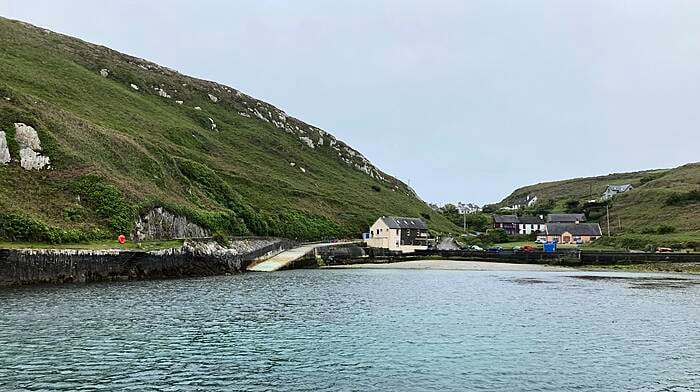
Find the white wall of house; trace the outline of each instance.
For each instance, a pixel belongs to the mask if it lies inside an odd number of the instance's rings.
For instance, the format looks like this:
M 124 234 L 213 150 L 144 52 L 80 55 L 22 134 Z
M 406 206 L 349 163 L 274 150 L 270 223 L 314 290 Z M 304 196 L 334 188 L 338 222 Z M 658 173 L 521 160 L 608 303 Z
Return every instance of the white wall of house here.
M 383 248 L 393 250 L 400 250 L 400 231 L 397 229 L 390 229 L 383 220 L 379 219 L 370 227 L 369 238 L 366 243 L 370 247 Z
M 519 234 L 530 234 L 536 232 L 545 232 L 545 224 L 527 224 L 521 223 L 519 224 L 518 225 L 518 230 Z

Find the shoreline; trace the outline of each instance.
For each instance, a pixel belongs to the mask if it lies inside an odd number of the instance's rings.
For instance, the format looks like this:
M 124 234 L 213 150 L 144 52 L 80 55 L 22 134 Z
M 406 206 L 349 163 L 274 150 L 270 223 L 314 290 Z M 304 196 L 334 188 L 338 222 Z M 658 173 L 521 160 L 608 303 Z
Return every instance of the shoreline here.
M 505 262 L 433 259 L 425 259 L 423 260 L 414 260 L 393 262 L 371 263 L 363 263 L 323 266 L 319 268 L 324 269 L 394 269 L 427 270 L 479 271 L 519 271 L 542 272 L 569 272 L 578 271 L 601 272 L 628 272 L 681 274 L 700 275 L 700 264 L 687 265 L 683 264 L 658 263 L 636 264 L 626 264 L 599 266 L 586 265 L 578 266 L 564 266 L 544 264 L 510 263 Z

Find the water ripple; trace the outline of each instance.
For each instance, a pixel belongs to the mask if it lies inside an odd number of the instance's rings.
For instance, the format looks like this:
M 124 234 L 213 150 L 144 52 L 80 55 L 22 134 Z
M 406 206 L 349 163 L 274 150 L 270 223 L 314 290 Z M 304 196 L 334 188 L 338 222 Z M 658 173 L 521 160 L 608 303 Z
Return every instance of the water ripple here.
M 402 390 L 558 391 L 583 390 L 700 391 L 700 282 L 699 278 L 617 273 L 576 274 L 566 273 L 359 270 L 308 270 L 209 278 L 127 283 L 27 287 L 0 290 L 0 390 L 208 391 L 229 390 L 268 391 Z

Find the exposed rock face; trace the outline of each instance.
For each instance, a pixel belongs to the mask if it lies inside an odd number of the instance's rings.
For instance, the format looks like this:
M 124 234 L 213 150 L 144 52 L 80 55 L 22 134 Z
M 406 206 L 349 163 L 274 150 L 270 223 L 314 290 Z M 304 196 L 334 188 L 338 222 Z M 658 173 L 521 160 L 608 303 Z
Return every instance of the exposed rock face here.
M 108 77 L 109 75 L 109 70 L 107 69 L 101 69 L 100 71 L 100 75 L 104 77 Z
M 134 240 L 138 241 L 145 240 L 163 240 L 179 238 L 186 238 L 209 237 L 211 233 L 200 226 L 190 222 L 184 217 L 178 216 L 160 207 L 152 210 L 147 214 L 139 218 L 135 226 Z
M 218 102 L 218 97 L 215 96 L 211 94 L 208 94 L 209 99 L 213 102 L 216 103 Z
M 42 149 L 38 135 L 34 128 L 23 123 L 15 123 L 15 139 L 20 148 L 20 163 L 21 167 L 27 170 L 40 170 L 45 168 L 49 168 L 50 162 L 50 158 L 42 155 L 41 154 Z
M 0 131 L 0 164 L 6 164 L 10 162 L 11 158 L 6 138 L 6 135 L 4 131 Z

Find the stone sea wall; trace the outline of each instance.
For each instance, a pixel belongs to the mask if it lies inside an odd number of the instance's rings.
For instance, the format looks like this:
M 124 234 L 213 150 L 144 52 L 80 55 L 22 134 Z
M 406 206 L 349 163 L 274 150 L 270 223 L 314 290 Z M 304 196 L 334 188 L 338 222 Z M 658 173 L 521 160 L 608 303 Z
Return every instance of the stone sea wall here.
M 293 246 L 290 241 L 272 238 L 246 238 L 233 240 L 228 248 L 211 241 L 188 241 L 180 248 L 148 252 L 133 250 L 54 250 L 4 249 L 0 250 L 0 286 L 49 283 L 113 281 L 220 275 L 242 272 L 253 261 L 271 256 Z

